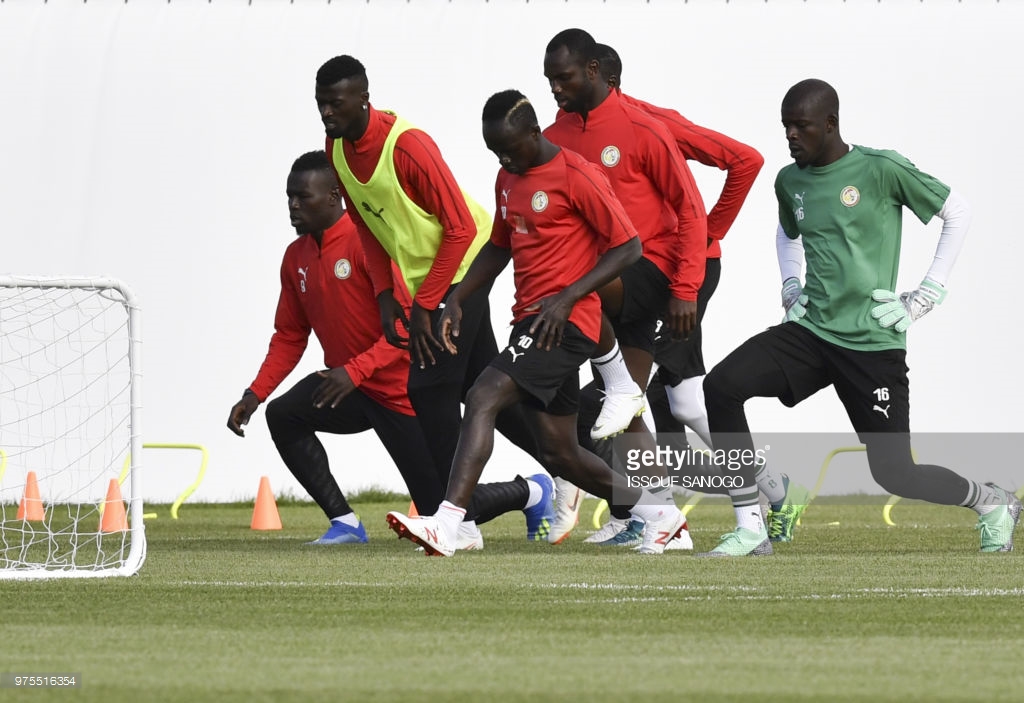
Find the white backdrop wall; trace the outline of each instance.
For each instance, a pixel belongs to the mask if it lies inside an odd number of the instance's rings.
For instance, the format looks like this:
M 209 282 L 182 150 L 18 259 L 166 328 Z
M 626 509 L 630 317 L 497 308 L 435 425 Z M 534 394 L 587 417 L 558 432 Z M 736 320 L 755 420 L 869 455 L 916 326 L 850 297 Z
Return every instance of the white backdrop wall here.
M 914 425 L 921 432 L 1020 431 L 1022 378 L 1016 341 L 1021 319 L 1018 197 L 1024 191 L 1018 130 L 1024 3 L 936 0 L 596 1 L 371 0 L 367 2 L 204 0 L 161 2 L 8 0 L 0 3 L 0 270 L 12 273 L 113 274 L 132 285 L 144 308 L 144 441 L 201 443 L 210 449 L 210 472 L 194 499 L 215 501 L 252 497 L 260 475 L 269 474 L 275 490 L 305 495 L 278 460 L 260 411 L 241 440 L 224 427 L 229 409 L 259 368 L 271 333 L 280 258 L 291 237 L 284 195 L 285 178 L 293 158 L 324 143 L 313 96 L 315 70 L 332 55 L 351 53 L 367 65 L 374 105 L 398 111 L 434 136 L 463 185 L 487 206 L 497 165 L 479 135 L 479 113 L 489 94 L 513 86 L 529 95 L 546 125 L 555 111 L 542 70 L 543 47 L 556 31 L 578 25 L 618 49 L 624 61 L 623 88 L 757 147 L 767 164 L 724 246 L 723 277 L 705 323 L 705 355 L 710 364 L 780 316 L 774 246 L 776 216 L 772 179 L 789 158 L 779 119 L 779 101 L 789 86 L 806 76 L 828 79 L 840 92 L 842 133 L 848 142 L 896 149 L 964 194 L 974 207 L 973 229 L 953 275 L 948 302 L 910 332 Z M 325 440 L 344 490 L 374 485 L 401 490 L 401 479 L 372 435 Z M 770 400 L 750 402 L 751 425 L 762 430 L 847 431 L 848 423 L 835 395 L 825 391 L 789 412 Z M 148 500 L 169 501 L 194 478 L 196 456 L 149 451 L 144 494 Z M 939 229 L 907 216 L 901 286 L 915 286 L 929 265 Z M 501 442 L 484 480 L 498 480 L 536 468 L 517 450 Z M 493 293 L 494 323 L 499 342 L 506 338 L 511 294 L 507 276 Z M 710 205 L 722 184 L 721 173 L 698 165 L 692 168 Z M 323 364 L 315 341 L 287 385 Z

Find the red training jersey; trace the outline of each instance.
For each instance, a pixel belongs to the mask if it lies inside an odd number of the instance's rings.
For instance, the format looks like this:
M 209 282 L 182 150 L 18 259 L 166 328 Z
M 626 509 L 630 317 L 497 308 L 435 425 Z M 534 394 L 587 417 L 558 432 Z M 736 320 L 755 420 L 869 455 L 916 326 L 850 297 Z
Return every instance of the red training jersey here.
M 415 300 L 426 310 L 434 310 L 444 297 L 477 233 L 476 225 L 460 188 L 434 141 L 423 130 L 411 129 L 397 137 L 394 152 L 394 165 L 401 187 L 415 204 L 438 220 L 443 230 L 443 239 L 429 273 L 416 293 Z M 342 146 L 349 168 L 360 181 L 369 181 L 381 157 L 385 141 L 396 119 L 395 115 L 369 107 L 369 123 L 363 136 L 355 142 L 344 140 Z M 359 211 L 359 205 L 339 182 L 348 210 L 360 233 L 376 294 L 391 286 L 390 257 L 365 224 Z M 334 139 L 326 138 L 326 154 L 333 155 Z
M 646 256 L 669 279 L 671 294 L 679 300 L 695 301 L 704 276 L 707 244 L 707 225 L 703 202 L 688 167 L 679 153 L 672 136 L 660 121 L 639 109 L 626 104 L 617 92 L 612 92 L 584 118 L 578 113 L 565 113 L 543 132 L 554 143 L 579 153 L 592 162 L 601 165 L 613 188 L 639 232 Z
M 727 136 L 693 123 L 675 110 L 659 107 L 620 92 L 623 101 L 640 109 L 659 119 L 668 129 L 684 159 L 692 160 L 727 171 L 726 180 L 715 204 L 707 214 L 707 235 L 711 242 L 708 247 L 707 258 L 721 258 L 721 242 L 734 222 L 764 162 L 763 156 L 755 149 Z
M 496 209 L 490 240 L 496 246 L 511 249 L 514 270 L 515 300 L 513 307 L 513 323 L 534 314 L 526 309 L 544 298 L 556 294 L 588 273 L 596 264 L 602 253 L 639 235 L 600 168 L 580 155 L 563 148 L 554 159 L 519 175 L 500 170 L 495 183 Z M 600 334 L 601 302 L 595 291 L 579 299 L 568 318 L 584 334 L 596 342 Z
M 310 235 L 302 235 L 287 247 L 280 270 L 281 290 L 275 317 L 275 328 L 265 360 L 250 387 L 261 401 L 266 399 L 295 367 L 305 351 L 311 331 L 315 333 L 324 351 L 324 363 L 329 368 L 344 367 L 356 387 L 381 405 L 404 415 L 415 414 L 406 393 L 410 361 L 407 351 L 392 346 L 384 339 L 375 294 L 365 262 L 361 241 L 351 217 L 344 215 L 333 226 L 324 231 L 321 245 Z M 396 273 L 394 285 L 397 299 L 403 300 L 404 286 Z

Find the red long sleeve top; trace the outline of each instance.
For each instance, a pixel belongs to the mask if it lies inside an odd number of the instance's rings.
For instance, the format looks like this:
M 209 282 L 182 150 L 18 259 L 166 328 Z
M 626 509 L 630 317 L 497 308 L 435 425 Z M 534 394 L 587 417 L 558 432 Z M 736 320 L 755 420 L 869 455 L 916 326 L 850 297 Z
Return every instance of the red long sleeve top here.
M 763 156 L 754 148 L 722 134 L 693 123 L 675 110 L 656 106 L 621 92 L 622 99 L 628 104 L 633 105 L 656 117 L 668 128 L 684 158 L 727 171 L 726 180 L 715 204 L 707 214 L 707 237 L 712 240 L 707 251 L 707 258 L 721 258 L 721 242 L 734 222 L 764 162 Z
M 511 251 L 514 269 L 515 297 L 512 321 L 517 322 L 534 313 L 527 309 L 542 299 L 558 293 L 587 274 L 606 250 L 624 244 L 637 235 L 636 230 L 600 168 L 574 152 L 564 149 L 549 162 L 516 176 L 502 169 L 497 176 L 495 189 L 496 209 L 490 242 Z M 592 292 L 579 299 L 568 318 L 582 333 L 596 342 L 600 335 L 601 302 L 597 294 Z
M 707 222 L 703 202 L 688 167 L 682 158 L 668 129 L 657 119 L 639 109 L 625 103 L 617 92 L 611 92 L 598 106 L 589 112 L 586 121 L 578 113 L 565 113 L 544 130 L 544 134 L 554 143 L 577 152 L 602 167 L 613 188 L 640 234 L 645 256 L 669 279 L 671 294 L 679 300 L 695 301 L 704 277 L 707 243 Z
M 415 296 L 415 301 L 428 310 L 434 310 L 444 297 L 477 232 L 475 223 L 458 184 L 435 143 L 423 130 L 411 129 L 398 136 L 394 151 L 394 164 L 402 189 L 415 204 L 436 218 L 443 228 L 442 242 L 430 271 Z M 380 160 L 386 138 L 395 121 L 394 114 L 376 110 L 370 105 L 368 126 L 363 136 L 355 142 L 343 140 L 342 146 L 348 166 L 360 181 L 368 181 Z M 390 258 L 364 222 L 352 197 L 340 186 L 351 216 L 359 232 L 366 254 L 367 265 L 377 294 L 391 286 Z M 326 153 L 333 154 L 334 139 L 326 138 Z
M 315 333 L 324 351 L 324 363 L 329 368 L 344 367 L 356 387 L 383 406 L 406 415 L 414 414 L 406 392 L 410 360 L 407 352 L 391 345 L 384 339 L 373 285 L 366 267 L 361 240 L 351 218 L 344 215 L 324 233 L 320 246 L 311 235 L 301 235 L 286 248 L 280 271 L 281 289 L 274 322 L 275 328 L 265 360 L 250 388 L 261 401 L 266 399 L 295 367 L 306 349 L 310 332 Z M 400 278 L 392 284 L 400 301 L 405 290 Z

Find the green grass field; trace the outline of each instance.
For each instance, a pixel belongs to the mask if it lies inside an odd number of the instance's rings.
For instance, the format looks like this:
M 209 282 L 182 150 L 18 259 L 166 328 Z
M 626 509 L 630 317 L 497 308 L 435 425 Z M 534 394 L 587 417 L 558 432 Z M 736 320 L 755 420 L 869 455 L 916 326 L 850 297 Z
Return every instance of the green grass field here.
M 158 506 L 159 519 L 147 521 L 148 557 L 139 575 L 129 578 L 0 583 L 0 671 L 77 672 L 82 686 L 74 690 L 0 690 L 2 701 L 464 701 L 1019 701 L 1024 699 L 1024 561 L 1020 554 L 978 554 L 973 514 L 963 509 L 901 504 L 893 512 L 897 527 L 885 526 L 879 505 L 826 504 L 823 500 L 810 507 L 793 543 L 779 545 L 774 557 L 708 561 L 680 551 L 656 557 L 582 544 L 586 523 L 562 546 L 527 543 L 521 514 L 508 515 L 484 527 L 486 550 L 445 559 L 425 557 L 387 530 L 383 514 L 409 504 L 353 502 L 371 533 L 369 545 L 326 548 L 303 545 L 325 528 L 323 516 L 313 504 L 281 502 L 284 531 L 251 532 L 251 505 L 185 505 L 175 522 Z M 731 508 L 707 499 L 689 514 L 697 549 L 709 549 L 733 525 Z M 589 524 L 593 501 L 583 510 Z

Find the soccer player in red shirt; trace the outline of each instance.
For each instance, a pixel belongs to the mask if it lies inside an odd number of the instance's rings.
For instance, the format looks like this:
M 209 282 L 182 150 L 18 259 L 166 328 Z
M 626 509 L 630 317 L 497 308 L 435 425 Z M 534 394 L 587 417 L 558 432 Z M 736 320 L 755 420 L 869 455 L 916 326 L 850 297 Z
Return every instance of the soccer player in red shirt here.
M 464 395 L 497 349 L 490 318 L 487 289 L 465 302 L 465 319 L 458 355 L 445 352 L 434 333 L 444 302 L 490 234 L 490 213 L 463 193 L 433 139 L 400 116 L 375 109 L 369 102 L 368 81 L 364 65 L 352 56 L 337 56 L 322 64 L 316 75 L 316 102 L 327 135 L 326 148 L 364 247 L 386 337 L 393 344 L 408 348 L 412 358 L 406 389 L 443 482 L 447 483 L 462 420 L 461 405 Z M 483 519 L 516 509 L 525 511 L 528 539 L 544 539 L 553 516 L 552 485 L 550 478 L 541 473 L 508 484 L 508 493 L 475 494 Z M 509 408 L 498 420 L 498 430 L 525 451 L 536 457 L 536 447 L 518 408 Z M 393 260 L 414 300 L 408 318 L 394 298 L 390 273 Z M 405 324 L 409 338 L 402 337 L 395 327 L 399 319 Z
M 654 358 L 657 369 L 647 389 L 647 403 L 651 413 L 645 417 L 656 429 L 663 443 L 681 448 L 685 443 L 685 431 L 688 426 L 710 447 L 711 442 L 702 390 L 703 378 L 706 372 L 702 351 L 702 320 L 721 275 L 721 242 L 733 223 L 763 164 L 763 158 L 757 150 L 725 135 L 696 124 L 674 110 L 653 105 L 621 91 L 622 62 L 617 52 L 610 46 L 598 42 L 596 46 L 601 76 L 625 103 L 638 108 L 659 119 L 669 130 L 683 159 L 697 162 L 726 171 L 725 183 L 707 217 L 707 243 L 705 275 L 697 297 L 697 326 L 686 339 L 677 339 L 667 333 L 656 336 Z M 556 478 L 556 518 L 549 535 L 549 541 L 562 540 L 578 521 L 579 489 Z M 600 409 L 600 397 L 595 382 L 582 389 L 579 434 L 581 443 L 604 456 L 609 449 L 589 441 L 586 436 Z M 616 539 L 628 542 L 627 535 L 621 535 L 621 525 L 612 519 L 604 532 L 593 539 Z M 765 475 L 764 482 L 774 479 Z
M 451 556 L 455 534 L 476 483 L 492 451 L 495 418 L 504 408 L 522 404 L 546 468 L 646 520 L 648 527 L 639 551 L 659 554 L 686 522 L 671 498 L 657 498 L 612 471 L 602 460 L 580 447 L 576 439 L 576 411 L 579 388 L 578 367 L 590 358 L 600 335 L 601 302 L 595 291 L 615 278 L 641 255 L 641 243 L 628 216 L 599 168 L 581 156 L 554 144 L 541 133 L 533 107 L 521 93 L 511 90 L 492 95 L 483 109 L 483 135 L 489 149 L 498 156 L 501 167 L 495 184 L 496 208 L 490 239 L 480 251 L 462 282 L 449 297 L 441 321 L 442 338 L 451 350 L 461 333 L 462 304 L 479 289 L 486 289 L 512 260 L 516 292 L 510 344 L 490 362 L 469 391 L 466 413 L 446 497 L 434 516 L 411 518 L 394 511 L 387 516 L 394 531 L 423 546 L 429 554 Z
M 267 425 L 282 460 L 331 521 L 330 528 L 314 544 L 366 543 L 366 529 L 352 510 L 331 473 L 327 453 L 315 433 L 353 434 L 373 428 L 397 465 L 415 503 L 425 509 L 440 503 L 444 487 L 432 463 L 422 458 L 430 455 L 404 388 L 408 365 L 408 353 L 385 342 L 362 249 L 353 221 L 346 214 L 331 164 L 322 150 L 299 156 L 286 180 L 290 220 L 299 237 L 287 247 L 280 269 L 281 290 L 275 317 L 275 330 L 265 359 L 257 375 L 230 413 L 227 427 L 240 436 L 255 411 L 299 363 L 313 331 L 323 347 L 326 370 L 310 374 L 267 405 Z
M 706 371 L 702 353 L 701 321 L 721 276 L 721 242 L 734 222 L 764 162 L 762 155 L 756 149 L 727 136 L 696 124 L 674 110 L 653 105 L 622 92 L 621 87 L 622 62 L 616 51 L 610 46 L 597 44 L 602 75 L 627 104 L 635 106 L 660 120 L 670 131 L 683 158 L 727 171 L 726 179 L 716 202 L 707 215 L 707 242 L 705 277 L 698 294 L 697 326 L 685 340 L 673 339 L 671 335 L 658 335 L 655 352 L 658 381 L 664 384 L 673 416 L 696 432 L 709 447 L 710 439 L 701 388 Z
M 314 544 L 366 543 L 366 530 L 352 510 L 330 471 L 327 453 L 315 433 L 353 434 L 373 429 L 396 464 L 418 509 L 433 513 L 442 500 L 446 483 L 430 459 L 430 452 L 404 388 L 409 368 L 409 353 L 388 343 L 384 338 L 360 238 L 343 205 L 333 168 L 322 150 L 305 154 L 295 161 L 287 181 L 290 220 L 299 237 L 287 247 L 280 270 L 281 290 L 275 318 L 275 330 L 265 359 L 256 377 L 231 410 L 227 427 L 240 436 L 256 409 L 296 367 L 306 348 L 310 332 L 315 333 L 323 349 L 326 369 L 309 375 L 267 405 L 267 425 L 284 463 L 332 522 L 329 529 Z M 513 482 L 480 485 L 468 520 L 460 528 L 456 543 L 459 549 L 481 549 L 484 542 L 474 520 L 484 521 L 494 516 L 475 506 L 495 503 L 488 495 L 507 495 L 519 487 Z M 402 299 L 407 299 L 402 282 L 396 278 L 395 287 Z
M 628 426 L 631 432 L 647 433 L 643 421 L 634 417 L 644 409 L 644 396 L 653 361 L 655 331 L 659 318 L 664 320 L 672 336 L 686 337 L 696 326 L 698 290 L 703 280 L 707 245 L 706 213 L 697 187 L 667 128 L 656 118 L 625 103 L 600 74 L 596 43 L 590 34 L 578 28 L 560 32 L 547 44 L 543 68 L 558 106 L 566 112 L 544 131 L 554 143 L 576 151 L 601 167 L 640 233 L 645 255 L 600 291 L 603 311 L 612 324 L 603 326 L 601 342 L 592 361 L 603 381 L 607 395 L 590 437 L 596 440 L 606 438 Z M 612 512 L 619 521 L 628 521 L 629 514 Z

